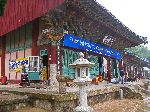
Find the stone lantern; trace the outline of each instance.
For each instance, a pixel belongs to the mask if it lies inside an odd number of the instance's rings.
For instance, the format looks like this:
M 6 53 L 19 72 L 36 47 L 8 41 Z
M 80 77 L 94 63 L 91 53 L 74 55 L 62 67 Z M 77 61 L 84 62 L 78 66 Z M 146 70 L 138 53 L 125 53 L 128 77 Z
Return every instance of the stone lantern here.
M 80 105 L 75 108 L 75 112 L 92 112 L 93 110 L 89 105 L 88 107 L 87 100 L 86 86 L 88 83 L 89 82 L 93 79 L 90 79 L 89 68 L 93 66 L 95 64 L 90 62 L 86 59 L 84 59 L 84 55 L 81 51 L 80 53 L 80 58 L 76 60 L 73 64 L 70 64 L 71 67 L 75 68 L 75 78 L 74 82 L 79 86 L 79 101 Z

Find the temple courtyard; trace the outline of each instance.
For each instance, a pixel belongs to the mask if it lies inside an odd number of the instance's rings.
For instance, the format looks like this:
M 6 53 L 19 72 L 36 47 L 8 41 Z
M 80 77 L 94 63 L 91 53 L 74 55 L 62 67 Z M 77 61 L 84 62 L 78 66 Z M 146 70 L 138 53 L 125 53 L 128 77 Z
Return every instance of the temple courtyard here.
M 101 83 L 97 85 L 92 85 L 94 84 L 89 85 L 87 88 L 88 97 L 90 97 L 89 101 L 94 110 L 94 112 L 127 112 L 125 111 L 132 112 L 149 112 L 150 110 L 150 106 L 149 108 L 150 102 L 150 90 L 148 85 L 148 90 L 144 89 L 145 86 L 143 82 L 149 81 L 144 79 L 137 82 L 127 82 L 124 84 L 115 84 L 104 82 Z M 36 85 L 33 87 L 28 87 L 22 88 L 21 86 L 14 84 L 8 85 L 1 85 L 0 88 L 1 93 L 0 97 L 1 107 L 2 110 L 2 105 L 8 105 L 9 103 L 20 102 L 22 102 L 13 107 L 9 107 L 10 109 L 12 108 L 13 112 L 31 112 L 29 111 L 36 112 L 48 112 L 48 111 L 52 112 L 52 110 L 48 110 L 41 104 L 37 101 L 33 103 L 37 103 L 38 102 L 40 106 L 35 106 L 36 104 L 32 104 L 33 106 L 24 103 L 30 101 L 29 94 L 40 94 L 51 95 L 57 99 L 55 95 L 58 94 L 51 91 L 48 87 L 46 88 L 40 88 L 40 85 Z M 91 96 L 95 96 L 101 94 L 105 94 L 112 95 L 108 93 L 110 93 L 121 90 L 119 89 L 121 88 L 125 88 L 125 87 L 129 88 L 136 93 L 140 93 L 143 98 L 143 99 L 138 98 L 140 99 L 133 98 L 132 94 L 128 94 L 124 93 L 124 98 L 120 99 L 119 97 L 121 96 L 118 96 L 118 98 L 104 98 L 98 103 L 93 104 L 91 100 Z M 66 91 L 67 92 L 62 94 L 74 93 L 78 94 L 78 87 L 67 87 Z M 98 98 L 101 100 L 101 97 Z M 43 105 L 47 105 L 45 104 L 47 103 L 43 104 Z M 38 97 L 40 96 L 37 97 L 40 99 L 42 99 Z M 107 95 L 106 96 L 103 97 L 107 97 Z M 61 100 L 60 96 L 59 97 Z

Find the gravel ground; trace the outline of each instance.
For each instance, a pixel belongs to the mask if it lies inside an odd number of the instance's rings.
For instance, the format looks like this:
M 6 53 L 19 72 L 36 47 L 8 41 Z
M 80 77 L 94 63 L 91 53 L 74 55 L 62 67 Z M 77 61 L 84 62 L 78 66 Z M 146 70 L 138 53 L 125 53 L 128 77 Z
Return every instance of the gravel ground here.
M 144 102 L 139 100 L 134 100 L 125 99 L 121 100 L 117 100 L 107 101 L 103 103 L 100 103 L 96 105 L 93 107 L 95 111 L 93 112 L 150 112 L 150 107 L 146 106 L 145 106 Z M 31 92 L 39 92 L 51 94 L 50 90 L 44 89 L 27 88 L 20 88 L 20 86 L 16 85 L 2 85 L 0 88 L 0 90 L 17 91 L 15 90 L 19 91 L 24 92 L 22 91 Z M 6 93 L 2 92 L 4 93 L 0 93 L 0 101 L 6 100 L 10 100 L 19 99 L 24 97 L 24 98 L 27 96 L 23 96 L 15 95 L 10 93 L 4 92 Z M 20 109 L 13 112 L 48 112 L 48 111 L 41 109 L 32 107 L 28 107 L 26 108 Z M 95 90 L 107 87 L 110 87 L 114 85 L 112 84 L 106 84 L 104 83 L 97 86 L 98 85 L 92 85 L 87 88 L 89 90 Z M 66 88 L 70 91 L 78 91 L 78 88 L 74 89 L 76 88 L 69 87 L 71 88 Z M 136 83 L 129 83 L 122 86 L 129 86 L 130 84 L 133 85 L 138 84 Z M 114 86 L 120 86 L 120 84 L 118 84 Z M 146 110 L 148 111 L 145 111 Z
M 12 112 L 50 112 L 39 108 L 26 107 L 28 108 L 23 108 Z
M 146 106 L 147 105 L 143 102 L 145 101 L 139 100 L 135 100 L 131 99 L 133 100 L 126 99 L 122 99 L 124 100 L 119 100 L 105 101 L 107 102 L 97 104 L 93 106 L 93 107 L 95 111 L 93 112 L 150 112 L 150 107 Z

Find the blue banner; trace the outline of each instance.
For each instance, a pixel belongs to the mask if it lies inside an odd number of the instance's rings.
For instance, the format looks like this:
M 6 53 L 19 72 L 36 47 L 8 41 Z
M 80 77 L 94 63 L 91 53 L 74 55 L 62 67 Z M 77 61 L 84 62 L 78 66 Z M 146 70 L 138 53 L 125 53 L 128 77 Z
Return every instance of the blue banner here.
M 91 42 L 87 40 L 85 40 L 82 38 L 80 38 L 71 34 L 66 34 L 64 37 L 64 45 L 70 47 L 83 50 L 86 51 L 92 52 L 103 55 L 108 56 L 114 58 L 121 59 L 122 57 L 122 52 L 120 52 L 116 50 L 106 47 L 102 45 Z

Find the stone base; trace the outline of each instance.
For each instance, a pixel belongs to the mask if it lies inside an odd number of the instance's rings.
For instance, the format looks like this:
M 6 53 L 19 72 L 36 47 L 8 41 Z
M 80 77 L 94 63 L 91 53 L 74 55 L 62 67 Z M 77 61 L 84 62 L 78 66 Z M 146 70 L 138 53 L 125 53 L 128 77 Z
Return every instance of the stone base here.
M 59 84 L 56 78 L 57 73 L 56 64 L 50 64 L 50 85 L 49 89 L 52 91 L 57 92 L 59 92 Z
M 82 106 L 77 106 L 74 110 L 74 112 L 94 112 L 93 108 L 92 108 L 89 106 L 86 107 Z
M 66 93 L 66 82 L 59 82 L 59 93 L 61 94 Z

